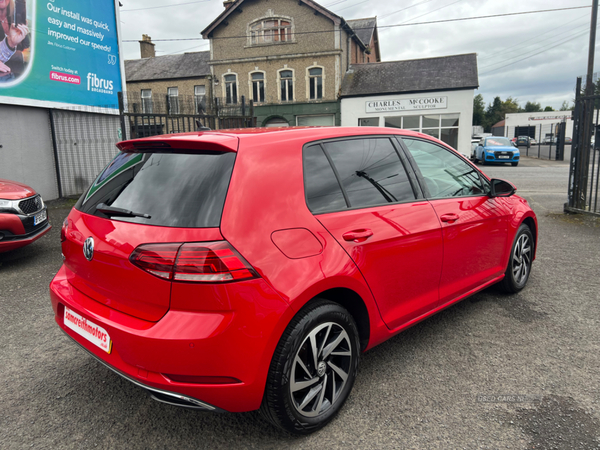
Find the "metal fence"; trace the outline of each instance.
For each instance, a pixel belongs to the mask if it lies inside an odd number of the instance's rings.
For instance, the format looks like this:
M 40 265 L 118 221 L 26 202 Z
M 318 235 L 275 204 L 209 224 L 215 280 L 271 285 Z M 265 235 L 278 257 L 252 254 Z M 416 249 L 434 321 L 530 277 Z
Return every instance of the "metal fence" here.
M 600 174 L 600 95 L 583 96 L 581 86 L 582 80 L 578 77 L 577 85 L 574 116 L 573 140 L 570 163 L 568 202 L 565 206 L 565 211 L 572 212 L 588 213 L 600 216 L 600 201 L 599 196 Z
M 208 99 L 204 96 L 183 96 L 171 97 L 167 95 L 144 98 L 139 92 L 119 93 L 119 104 L 123 139 L 139 138 L 157 135 L 190 132 L 196 131 L 200 127 L 206 127 L 214 130 L 230 128 L 246 128 L 257 126 L 252 102 L 247 104 L 243 95 L 236 104 L 227 104 L 220 98 Z

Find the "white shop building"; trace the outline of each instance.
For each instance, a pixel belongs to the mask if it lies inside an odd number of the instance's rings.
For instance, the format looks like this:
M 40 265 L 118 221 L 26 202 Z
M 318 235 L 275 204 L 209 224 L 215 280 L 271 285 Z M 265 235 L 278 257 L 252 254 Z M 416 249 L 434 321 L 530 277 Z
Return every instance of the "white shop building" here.
M 478 86 L 477 63 L 475 54 L 453 56 L 415 60 L 352 65 L 344 77 L 341 93 L 341 126 L 372 126 L 401 128 L 418 131 L 440 139 L 464 154 L 469 155 L 472 129 L 473 103 L 474 91 Z

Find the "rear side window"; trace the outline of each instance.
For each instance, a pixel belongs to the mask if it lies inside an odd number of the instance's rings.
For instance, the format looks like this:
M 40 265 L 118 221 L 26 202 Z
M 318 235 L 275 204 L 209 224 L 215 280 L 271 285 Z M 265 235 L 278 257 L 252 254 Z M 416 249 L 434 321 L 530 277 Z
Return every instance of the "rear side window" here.
M 338 173 L 339 178 L 350 203 L 353 208 L 400 202 L 411 201 L 415 199 L 415 195 L 405 169 L 394 147 L 388 138 L 370 138 L 328 142 L 324 144 L 325 150 L 329 155 Z
M 198 228 L 218 227 L 219 225 L 235 159 L 235 153 L 197 153 L 193 154 L 153 153 L 120 153 L 103 171 L 75 206 L 81 212 L 102 217 L 109 217 L 95 209 L 100 202 L 115 208 L 119 208 L 150 216 L 150 218 L 136 217 L 110 216 L 112 220 L 171 227 Z
M 332 168 L 320 145 L 313 145 L 304 149 L 303 153 L 304 165 L 305 189 L 308 207 L 314 214 L 344 209 L 347 207 L 342 191 Z

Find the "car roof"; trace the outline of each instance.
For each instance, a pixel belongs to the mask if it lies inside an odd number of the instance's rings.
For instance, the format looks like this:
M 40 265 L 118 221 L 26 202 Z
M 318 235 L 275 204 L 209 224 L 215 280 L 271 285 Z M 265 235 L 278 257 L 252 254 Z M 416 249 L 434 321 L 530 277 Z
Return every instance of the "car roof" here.
M 129 152 L 165 151 L 180 149 L 204 151 L 208 150 L 237 152 L 241 141 L 263 140 L 268 137 L 269 141 L 306 139 L 307 141 L 314 141 L 342 137 L 377 135 L 393 135 L 425 138 L 446 145 L 442 141 L 425 134 L 413 131 L 395 128 L 379 127 L 292 127 L 270 128 L 251 128 L 229 129 L 214 131 L 203 131 L 166 135 L 153 136 L 148 138 L 134 139 L 120 142 L 116 145 L 120 150 Z

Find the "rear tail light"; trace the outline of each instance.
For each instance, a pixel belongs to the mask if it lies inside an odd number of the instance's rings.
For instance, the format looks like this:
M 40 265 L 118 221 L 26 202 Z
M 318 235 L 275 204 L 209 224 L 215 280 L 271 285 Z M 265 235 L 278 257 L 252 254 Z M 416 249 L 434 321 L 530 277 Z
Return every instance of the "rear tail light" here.
M 254 278 L 259 276 L 244 258 L 228 243 L 224 241 L 217 242 L 174 244 L 148 244 L 142 245 L 135 249 L 129 258 L 132 264 L 158 277 L 168 280 L 187 282 L 214 283 L 236 281 Z

